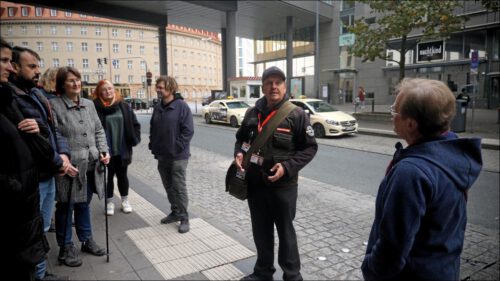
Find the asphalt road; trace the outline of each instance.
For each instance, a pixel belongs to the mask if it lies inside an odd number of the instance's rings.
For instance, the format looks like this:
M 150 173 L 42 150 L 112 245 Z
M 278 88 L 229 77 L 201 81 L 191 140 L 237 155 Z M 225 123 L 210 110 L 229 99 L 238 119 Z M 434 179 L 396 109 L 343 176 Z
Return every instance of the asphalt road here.
M 301 171 L 301 176 L 366 194 L 375 196 L 379 185 L 391 156 L 388 151 L 392 151 L 392 144 L 397 140 L 380 137 L 360 135 L 339 139 L 321 139 L 318 153 L 312 162 Z M 468 215 L 469 222 L 475 224 L 492 229 L 499 229 L 499 173 L 483 170 L 479 178 L 469 192 Z M 195 133 L 191 145 L 215 152 L 219 154 L 230 156 L 233 152 L 236 129 L 222 125 L 205 125 L 202 118 L 194 117 Z M 149 123 L 150 115 L 137 115 L 142 127 L 142 132 L 149 133 Z M 337 145 L 342 142 L 350 142 L 348 149 Z M 371 149 L 378 146 L 386 146 L 383 150 Z

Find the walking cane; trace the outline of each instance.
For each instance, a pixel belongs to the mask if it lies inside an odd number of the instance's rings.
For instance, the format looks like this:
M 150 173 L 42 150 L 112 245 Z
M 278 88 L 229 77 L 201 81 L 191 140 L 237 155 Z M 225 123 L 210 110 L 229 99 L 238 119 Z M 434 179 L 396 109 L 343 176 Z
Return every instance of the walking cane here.
M 105 197 L 104 204 L 105 224 L 106 244 L 106 256 L 107 256 L 106 260 L 109 264 L 109 241 L 108 222 L 108 216 L 106 211 L 107 209 L 107 189 L 106 170 L 106 165 L 101 162 L 100 163 L 102 171 L 103 169 L 104 175 L 104 193 Z M 104 158 L 106 155 L 106 153 L 104 152 L 102 154 Z

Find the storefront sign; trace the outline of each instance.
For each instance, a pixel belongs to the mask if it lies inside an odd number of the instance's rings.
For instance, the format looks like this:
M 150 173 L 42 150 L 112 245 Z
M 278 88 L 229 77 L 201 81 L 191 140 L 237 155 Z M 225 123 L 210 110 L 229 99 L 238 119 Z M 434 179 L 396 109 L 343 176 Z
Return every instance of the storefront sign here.
M 443 60 L 444 48 L 444 42 L 442 41 L 437 41 L 435 42 L 430 42 L 422 43 L 418 44 L 417 49 L 417 58 L 418 62 L 430 61 L 439 60 Z

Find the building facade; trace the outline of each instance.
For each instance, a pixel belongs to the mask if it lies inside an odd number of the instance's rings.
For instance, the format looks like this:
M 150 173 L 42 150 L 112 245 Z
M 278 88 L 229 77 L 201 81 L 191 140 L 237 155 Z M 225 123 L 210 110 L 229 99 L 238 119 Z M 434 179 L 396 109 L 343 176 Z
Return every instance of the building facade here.
M 27 47 L 37 52 L 41 56 L 40 66 L 42 71 L 53 66 L 74 66 L 81 72 L 84 83 L 89 91 L 100 79 L 108 79 L 114 83 L 124 97 L 135 97 L 150 101 L 156 97 L 154 86 L 155 80 L 160 74 L 157 28 L 143 25 L 91 16 L 53 9 L 23 5 L 2 1 L 0 7 L 1 34 L 11 45 Z M 211 91 L 222 89 L 221 44 L 219 34 L 196 29 L 173 25 L 167 25 L 167 63 L 168 75 L 175 77 L 180 86 L 179 90 L 188 101 L 200 101 L 204 97 L 210 95 Z M 146 72 L 152 73 L 152 84 L 148 86 Z

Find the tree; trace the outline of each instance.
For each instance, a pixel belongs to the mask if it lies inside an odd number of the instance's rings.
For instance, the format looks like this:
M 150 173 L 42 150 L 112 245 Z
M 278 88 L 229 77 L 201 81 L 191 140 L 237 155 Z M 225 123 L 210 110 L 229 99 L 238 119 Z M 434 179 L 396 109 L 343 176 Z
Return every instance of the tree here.
M 371 61 L 377 58 L 388 61 L 393 61 L 399 65 L 399 80 L 403 79 L 405 75 L 405 55 L 408 51 L 413 49 L 421 41 L 437 38 L 447 38 L 451 33 L 460 29 L 466 18 L 453 15 L 453 11 L 457 8 L 461 7 L 461 1 L 451 0 L 398 0 L 394 1 L 382 0 L 363 0 L 359 1 L 369 5 L 372 10 L 372 14 L 376 15 L 374 24 L 369 25 L 364 17 L 357 19 L 353 25 L 348 28 L 350 32 L 355 33 L 355 42 L 350 48 L 350 52 L 357 57 L 362 57 L 364 61 L 370 60 Z M 398 61 L 387 55 L 386 49 L 392 49 L 400 51 L 400 60 Z M 416 32 L 422 36 L 409 39 L 410 32 Z

